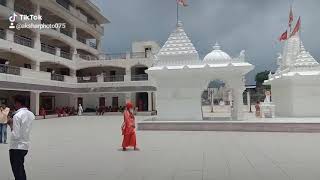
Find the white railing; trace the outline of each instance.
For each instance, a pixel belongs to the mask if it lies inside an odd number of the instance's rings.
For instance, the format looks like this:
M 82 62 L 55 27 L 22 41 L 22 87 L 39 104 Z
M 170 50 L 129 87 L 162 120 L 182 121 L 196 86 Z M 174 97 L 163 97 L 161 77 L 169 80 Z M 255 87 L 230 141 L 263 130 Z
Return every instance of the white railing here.
M 148 74 L 140 74 L 138 75 L 132 75 L 131 77 L 131 81 L 147 81 L 148 79 Z
M 0 73 L 10 74 L 15 75 L 19 75 L 21 74 L 20 69 L 19 67 L 12 66 L 8 65 L 0 64 Z
M 124 80 L 124 75 L 113 75 L 109 76 L 104 76 L 104 82 L 123 82 Z

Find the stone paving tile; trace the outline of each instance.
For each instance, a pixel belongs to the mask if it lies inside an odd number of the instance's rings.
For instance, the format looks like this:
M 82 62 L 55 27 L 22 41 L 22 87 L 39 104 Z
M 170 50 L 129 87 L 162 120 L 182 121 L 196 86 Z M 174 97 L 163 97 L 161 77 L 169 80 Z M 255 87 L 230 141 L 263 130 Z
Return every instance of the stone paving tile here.
M 122 117 L 112 116 L 97 117 L 92 116 L 88 117 L 77 117 L 39 121 L 34 122 L 32 138 L 32 148 L 26 158 L 27 173 L 30 180 L 111 180 L 192 180 L 291 180 L 320 180 L 320 173 L 318 169 L 320 160 L 320 145 L 316 143 L 320 137 L 320 134 L 286 133 L 257 133 L 223 132 L 185 132 L 145 131 L 137 132 L 138 141 L 141 151 L 131 151 L 125 152 L 119 151 L 121 141 L 120 128 Z M 9 163 L 7 145 L 0 144 L 0 180 L 13 180 Z M 139 121 L 146 117 L 138 117 Z

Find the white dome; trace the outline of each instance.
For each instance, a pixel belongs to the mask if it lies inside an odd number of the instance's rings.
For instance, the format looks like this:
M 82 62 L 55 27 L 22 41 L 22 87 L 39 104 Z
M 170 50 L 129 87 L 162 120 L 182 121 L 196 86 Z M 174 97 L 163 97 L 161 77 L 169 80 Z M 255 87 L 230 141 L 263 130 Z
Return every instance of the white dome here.
M 225 62 L 226 61 L 230 61 L 232 58 L 226 53 L 220 49 L 220 46 L 217 42 L 213 48 L 214 50 L 205 56 L 203 61 L 205 62 L 212 61 L 218 61 L 222 62 L 221 61 Z

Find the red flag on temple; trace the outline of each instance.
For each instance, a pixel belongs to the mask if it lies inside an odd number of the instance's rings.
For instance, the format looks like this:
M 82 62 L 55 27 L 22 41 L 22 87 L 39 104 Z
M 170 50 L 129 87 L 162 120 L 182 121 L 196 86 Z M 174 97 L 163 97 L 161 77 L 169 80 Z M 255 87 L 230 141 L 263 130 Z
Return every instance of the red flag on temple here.
M 294 36 L 297 32 L 299 32 L 301 25 L 301 21 L 300 16 L 299 18 L 296 25 L 291 34 L 290 37 Z
M 286 30 L 279 38 L 280 43 L 282 41 L 284 41 L 288 39 L 288 33 Z
M 294 17 L 293 14 L 292 7 L 291 5 L 289 16 L 289 27 L 291 28 Z
M 187 3 L 186 0 L 177 0 L 177 3 L 180 5 L 185 7 L 189 5 Z

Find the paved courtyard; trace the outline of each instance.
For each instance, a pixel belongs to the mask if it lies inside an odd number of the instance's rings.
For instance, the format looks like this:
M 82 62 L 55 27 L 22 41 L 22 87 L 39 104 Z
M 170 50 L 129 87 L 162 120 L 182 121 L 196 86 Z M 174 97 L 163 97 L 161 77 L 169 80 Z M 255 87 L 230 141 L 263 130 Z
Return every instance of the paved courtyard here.
M 249 133 L 227 132 L 171 132 L 141 131 L 137 133 L 138 139 L 141 151 L 129 151 L 125 152 L 119 151 L 121 141 L 120 128 L 122 116 L 106 116 L 102 117 L 90 116 L 82 117 L 73 117 L 35 121 L 33 126 L 32 143 L 32 148 L 26 159 L 27 171 L 29 180 L 181 180 L 286 180 L 320 180 L 319 166 L 320 160 L 320 142 L 319 144 L 320 134 L 284 133 Z M 7 148 L 9 146 L 0 144 L 0 180 L 12 180 Z M 139 121 L 146 117 L 138 117 Z

